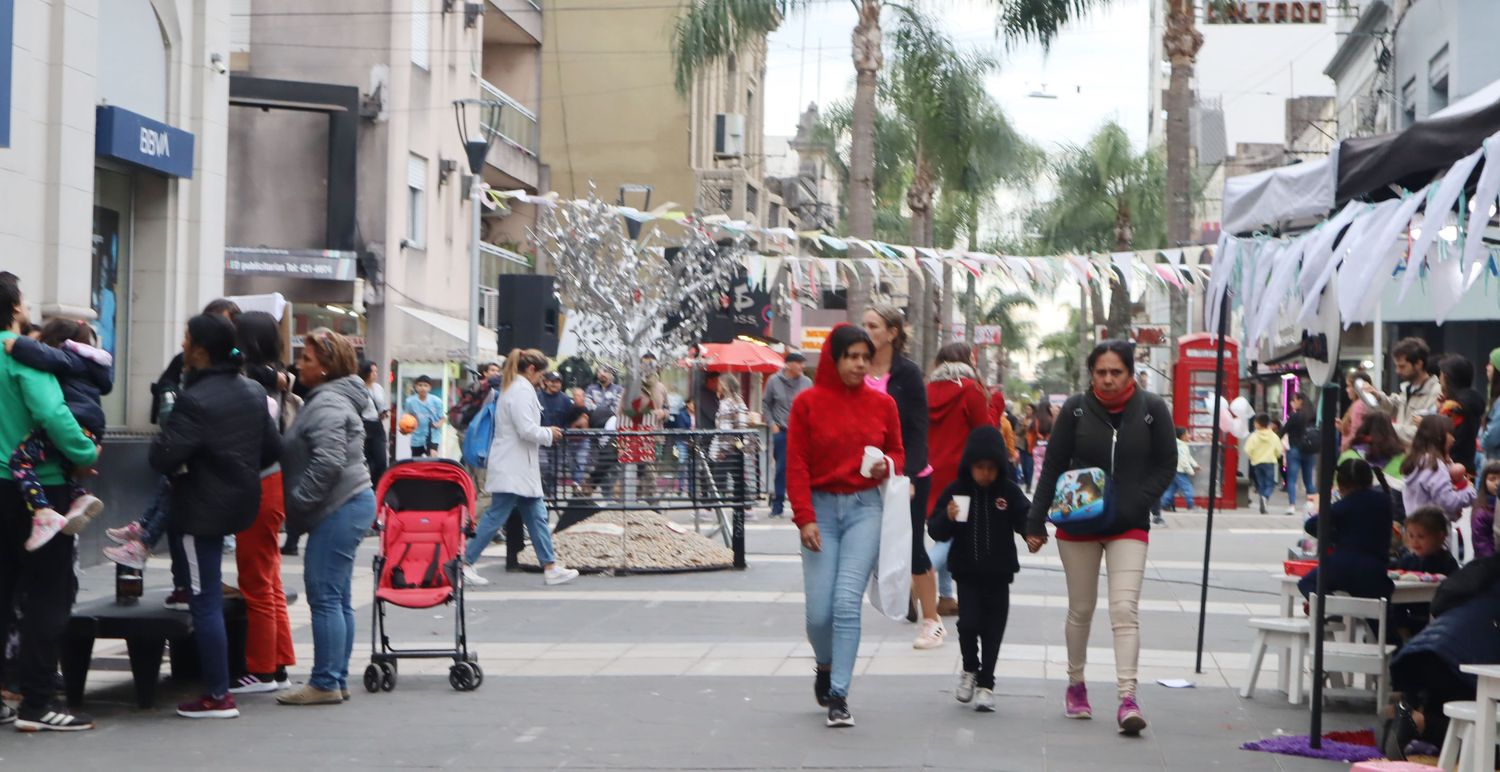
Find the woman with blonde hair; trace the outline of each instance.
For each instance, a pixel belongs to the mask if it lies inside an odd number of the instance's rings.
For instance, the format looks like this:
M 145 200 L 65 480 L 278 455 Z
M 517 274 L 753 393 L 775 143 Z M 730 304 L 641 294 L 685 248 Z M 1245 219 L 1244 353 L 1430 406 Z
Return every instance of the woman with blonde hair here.
M 483 550 L 517 510 L 521 511 L 546 584 L 557 585 L 577 579 L 578 571 L 566 568 L 556 561 L 550 533 L 550 520 L 544 503 L 539 457 L 540 447 L 550 447 L 562 438 L 562 428 L 541 426 L 541 407 L 535 391 L 548 368 L 547 356 L 535 349 L 513 349 L 507 357 L 502 371 L 500 389 L 494 416 L 494 435 L 487 460 L 485 490 L 493 495 L 491 503 L 479 522 L 475 536 L 468 542 L 462 572 L 466 581 L 478 585 L 490 584 L 474 567 Z

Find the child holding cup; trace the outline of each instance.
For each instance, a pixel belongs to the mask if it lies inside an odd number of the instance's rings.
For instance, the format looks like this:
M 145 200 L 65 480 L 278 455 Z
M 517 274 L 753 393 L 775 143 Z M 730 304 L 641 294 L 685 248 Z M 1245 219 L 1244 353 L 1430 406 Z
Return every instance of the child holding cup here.
M 929 534 L 938 542 L 952 541 L 948 564 L 958 586 L 959 617 L 957 625 L 964 668 L 955 695 L 960 703 L 973 703 L 979 712 L 994 711 L 995 668 L 1008 617 L 1010 584 L 1020 568 L 1013 534 L 1023 535 L 1030 503 L 1010 474 L 1007 450 L 1001 432 L 992 426 L 981 426 L 970 432 L 955 481 L 940 494 L 928 523 Z

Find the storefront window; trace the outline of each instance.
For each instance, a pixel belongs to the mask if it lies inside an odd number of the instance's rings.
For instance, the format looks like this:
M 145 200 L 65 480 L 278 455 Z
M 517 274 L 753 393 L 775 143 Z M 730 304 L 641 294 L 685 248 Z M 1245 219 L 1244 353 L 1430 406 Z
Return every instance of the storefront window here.
M 125 422 L 126 388 L 123 377 L 128 353 L 130 263 L 134 183 L 132 174 L 102 168 L 95 168 L 90 305 L 97 315 L 94 325 L 102 348 L 114 357 L 116 372 L 115 386 L 111 393 L 103 397 L 102 402 L 108 424 L 119 425 Z
M 350 306 L 329 304 L 293 303 L 292 308 L 292 327 L 290 359 L 294 362 L 302 347 L 303 336 L 312 330 L 320 328 L 327 328 L 350 338 L 362 357 L 365 346 L 365 319 Z

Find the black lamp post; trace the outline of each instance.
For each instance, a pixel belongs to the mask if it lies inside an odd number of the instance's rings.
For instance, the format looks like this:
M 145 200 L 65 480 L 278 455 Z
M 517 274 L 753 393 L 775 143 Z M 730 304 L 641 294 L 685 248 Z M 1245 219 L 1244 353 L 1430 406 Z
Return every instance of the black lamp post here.
M 471 171 L 469 193 L 471 212 L 470 275 L 470 299 L 468 341 L 469 368 L 478 370 L 478 327 L 480 300 L 480 221 L 482 206 L 482 174 L 490 148 L 499 132 L 498 125 L 503 105 L 498 100 L 460 99 L 453 102 L 457 127 Z

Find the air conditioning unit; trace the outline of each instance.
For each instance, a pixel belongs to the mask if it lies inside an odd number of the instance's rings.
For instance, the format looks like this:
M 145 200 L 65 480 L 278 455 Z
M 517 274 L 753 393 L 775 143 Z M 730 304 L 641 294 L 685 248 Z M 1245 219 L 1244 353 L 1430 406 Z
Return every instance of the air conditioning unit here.
M 745 118 L 743 114 L 720 113 L 715 115 L 714 132 L 714 154 L 716 158 L 738 158 L 744 154 Z

